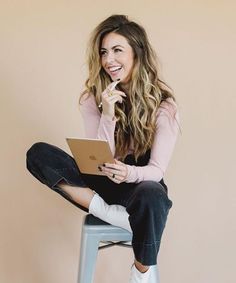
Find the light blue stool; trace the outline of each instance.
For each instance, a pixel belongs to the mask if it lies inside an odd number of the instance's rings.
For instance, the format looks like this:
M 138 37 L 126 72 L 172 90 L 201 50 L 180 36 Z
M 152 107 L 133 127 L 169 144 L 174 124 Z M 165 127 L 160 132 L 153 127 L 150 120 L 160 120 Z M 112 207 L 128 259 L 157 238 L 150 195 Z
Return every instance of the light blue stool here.
M 131 247 L 132 234 L 126 230 L 109 224 L 97 218 L 90 214 L 87 214 L 84 218 L 82 229 L 80 253 L 79 270 L 78 279 L 77 283 L 92 283 L 93 281 L 96 262 L 98 250 L 111 247 L 115 245 L 126 247 Z M 159 283 L 158 271 L 157 268 L 153 274 L 152 272 L 152 278 L 151 282 Z

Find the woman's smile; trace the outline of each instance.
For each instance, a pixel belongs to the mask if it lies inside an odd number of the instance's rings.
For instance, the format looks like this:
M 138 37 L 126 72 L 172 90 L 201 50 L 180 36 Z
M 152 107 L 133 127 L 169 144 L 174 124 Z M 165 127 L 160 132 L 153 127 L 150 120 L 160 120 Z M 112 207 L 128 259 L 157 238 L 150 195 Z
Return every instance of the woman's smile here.
M 121 69 L 122 71 L 122 66 L 111 66 L 107 68 L 109 74 L 112 78 L 114 81 L 113 77 L 116 79 L 120 77 Z

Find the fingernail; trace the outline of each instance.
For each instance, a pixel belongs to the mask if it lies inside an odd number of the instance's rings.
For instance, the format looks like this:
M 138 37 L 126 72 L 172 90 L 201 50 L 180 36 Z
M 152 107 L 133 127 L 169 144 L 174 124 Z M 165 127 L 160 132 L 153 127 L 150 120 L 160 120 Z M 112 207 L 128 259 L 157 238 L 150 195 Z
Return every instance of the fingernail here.
M 101 164 L 105 167 L 106 167 L 106 164 L 105 163 Z

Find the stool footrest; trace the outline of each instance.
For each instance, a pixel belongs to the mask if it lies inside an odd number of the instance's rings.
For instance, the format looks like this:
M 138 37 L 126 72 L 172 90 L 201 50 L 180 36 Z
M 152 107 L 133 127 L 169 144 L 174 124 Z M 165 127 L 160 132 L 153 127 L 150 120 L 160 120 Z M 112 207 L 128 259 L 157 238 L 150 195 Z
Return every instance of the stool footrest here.
M 101 242 L 105 244 L 101 246 L 100 245 L 98 249 L 100 250 L 102 249 L 109 248 L 115 246 L 119 246 L 131 248 L 132 246 L 131 244 L 127 244 L 131 242 L 127 241 L 123 241 L 115 242 L 111 241 L 107 241 L 105 242 Z

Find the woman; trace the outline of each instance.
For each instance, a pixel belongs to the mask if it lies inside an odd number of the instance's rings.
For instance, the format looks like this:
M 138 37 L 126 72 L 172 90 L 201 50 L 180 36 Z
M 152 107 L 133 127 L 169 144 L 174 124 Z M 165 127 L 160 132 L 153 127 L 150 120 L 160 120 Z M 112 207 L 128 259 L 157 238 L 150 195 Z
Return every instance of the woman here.
M 88 48 L 88 57 L 89 77 L 86 82 L 86 88 L 80 98 L 81 111 L 85 126 L 86 137 L 107 140 L 115 158 L 116 164 L 105 163 L 98 168 L 104 172 L 105 176 L 101 176 L 82 174 L 72 158 L 60 149 L 54 146 L 44 143 L 35 143 L 27 153 L 27 169 L 39 180 L 77 206 L 101 219 L 114 225 L 119 226 L 133 233 L 132 245 L 135 257 L 131 272 L 131 283 L 141 283 L 148 282 L 152 268 L 156 263 L 162 235 L 166 222 L 168 212 L 172 205 L 167 194 L 167 187 L 163 181 L 163 177 L 173 151 L 179 129 L 178 124 L 178 112 L 173 95 L 167 86 L 160 80 L 157 68 L 156 56 L 150 44 L 145 31 L 141 26 L 122 15 L 113 15 L 99 24 L 92 34 Z

